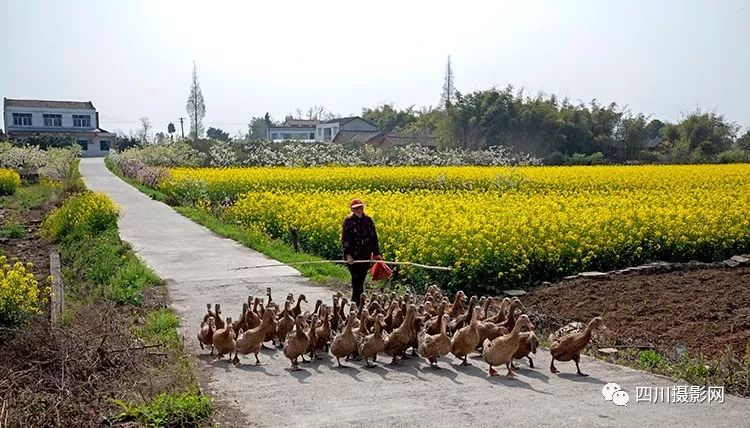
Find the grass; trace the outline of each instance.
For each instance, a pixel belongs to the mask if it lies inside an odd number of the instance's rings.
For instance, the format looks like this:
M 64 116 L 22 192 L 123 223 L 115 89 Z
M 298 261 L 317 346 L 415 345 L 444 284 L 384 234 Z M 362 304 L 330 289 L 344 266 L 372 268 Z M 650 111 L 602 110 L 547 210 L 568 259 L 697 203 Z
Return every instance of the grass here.
M 23 237 L 27 234 L 27 229 L 16 220 L 12 218 L 7 220 L 4 225 L 0 229 L 0 238 L 11 239 L 15 239 Z
M 0 207 L 7 208 L 16 208 L 31 209 L 40 207 L 49 199 L 54 191 L 54 187 L 47 183 L 39 183 L 41 184 L 25 185 L 20 186 L 14 195 L 9 195 L 0 197 Z
M 196 392 L 189 392 L 178 394 L 168 393 L 160 394 L 149 402 L 139 405 L 132 405 L 119 400 L 114 401 L 124 410 L 113 419 L 118 422 L 126 422 L 133 421 L 142 423 L 146 426 L 161 427 L 176 427 L 199 426 L 207 423 L 212 414 L 211 400 L 207 397 L 203 396 Z
M 179 327 L 179 319 L 170 308 L 162 308 L 151 311 L 147 314 L 144 326 L 140 330 L 137 335 L 148 342 L 155 343 L 162 343 L 168 345 L 180 345 L 180 339 L 176 329 Z
M 120 239 L 116 229 L 108 229 L 98 235 L 75 239 L 64 239 L 60 247 L 63 263 L 66 267 L 64 274 L 67 284 L 76 284 L 68 289 L 74 294 L 84 295 L 90 293 L 101 294 L 117 303 L 138 305 L 141 301 L 145 288 L 151 285 L 157 285 L 162 282 L 155 273 L 138 259 Z
M 279 240 L 273 240 L 260 233 L 251 231 L 225 221 L 212 214 L 196 208 L 179 206 L 174 209 L 199 224 L 203 225 L 219 235 L 232 239 L 269 257 L 283 263 L 289 263 L 313 261 L 325 260 L 320 257 L 300 252 L 295 252 L 291 245 Z M 308 277 L 314 282 L 326 285 L 335 280 L 346 282 L 350 281 L 350 274 L 344 266 L 322 263 L 316 264 L 295 266 L 304 276 Z

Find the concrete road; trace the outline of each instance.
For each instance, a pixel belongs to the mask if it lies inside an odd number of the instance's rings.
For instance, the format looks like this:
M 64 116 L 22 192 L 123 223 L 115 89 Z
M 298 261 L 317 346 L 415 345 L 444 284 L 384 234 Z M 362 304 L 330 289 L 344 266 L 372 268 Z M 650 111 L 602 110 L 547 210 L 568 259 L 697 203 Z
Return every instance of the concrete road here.
M 531 370 L 523 362 L 517 379 L 488 378 L 486 363 L 475 357 L 472 367 L 459 367 L 453 357 L 440 360 L 442 370 L 431 370 L 422 359 L 414 358 L 395 368 L 384 366 L 367 370 L 360 361 L 345 369 L 334 368 L 330 358 L 303 365 L 303 371 L 289 372 L 290 365 L 281 352 L 263 351 L 261 366 L 254 366 L 254 357 L 244 358 L 240 367 L 234 367 L 225 360 L 214 363 L 200 351 L 195 336 L 207 302 L 221 303 L 226 316 L 236 317 L 248 295 L 262 295 L 270 285 L 277 299 L 283 299 L 288 292 L 306 294 L 311 306 L 319 298 L 329 303 L 332 291 L 311 284 L 294 269 L 284 266 L 252 270 L 231 270 L 238 267 L 274 263 L 263 255 L 217 235 L 185 218 L 166 205 L 152 200 L 110 173 L 100 159 L 83 159 L 80 166 L 85 182 L 90 189 L 106 193 L 122 207 L 120 235 L 167 282 L 172 305 L 181 318 L 188 351 L 198 356 L 198 370 L 207 374 L 205 387 L 221 404 L 235 410 L 236 417 L 223 423 L 233 426 L 413 426 L 574 426 L 748 426 L 750 400 L 727 396 L 723 403 L 660 403 L 636 402 L 636 387 L 665 388 L 676 384 L 672 380 L 587 358 L 581 362 L 582 370 L 592 376 L 584 378 L 576 376 L 574 363 L 557 363 L 563 374 L 554 375 L 549 372 L 549 356 L 542 349 L 535 359 L 537 369 Z M 624 408 L 604 399 L 601 392 L 604 383 L 617 382 L 629 395 L 630 401 Z

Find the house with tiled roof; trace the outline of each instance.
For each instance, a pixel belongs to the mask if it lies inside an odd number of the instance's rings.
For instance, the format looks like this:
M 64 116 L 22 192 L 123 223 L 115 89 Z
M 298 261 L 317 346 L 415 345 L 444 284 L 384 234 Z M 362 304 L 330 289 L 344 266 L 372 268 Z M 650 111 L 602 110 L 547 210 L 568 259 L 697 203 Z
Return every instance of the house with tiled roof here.
M 106 156 L 115 140 L 116 135 L 99 127 L 99 115 L 91 101 L 67 101 L 12 99 L 4 98 L 4 112 L 5 134 L 12 139 L 21 139 L 36 135 L 57 135 L 73 137 L 83 149 L 82 155 L 88 157 L 99 157 Z
M 379 131 L 375 125 L 359 117 L 354 117 L 336 118 L 325 121 L 294 119 L 287 119 L 281 126 L 273 126 L 268 128 L 268 140 L 277 142 L 290 140 L 314 142 L 332 142 L 340 132 L 359 133 L 378 133 Z

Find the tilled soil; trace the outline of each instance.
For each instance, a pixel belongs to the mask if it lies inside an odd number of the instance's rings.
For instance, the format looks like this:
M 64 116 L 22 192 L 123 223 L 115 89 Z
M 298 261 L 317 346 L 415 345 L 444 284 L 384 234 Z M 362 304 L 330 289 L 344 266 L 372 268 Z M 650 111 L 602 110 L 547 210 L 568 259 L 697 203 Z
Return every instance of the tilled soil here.
M 12 207 L 1 207 L 0 212 L 0 225 L 4 225 L 9 219 L 13 219 L 26 229 L 26 233 L 23 237 L 15 238 L 0 238 L 0 251 L 6 255 L 10 263 L 20 260 L 24 263 L 29 262 L 33 263 L 32 271 L 39 282 L 43 284 L 46 278 L 50 275 L 49 264 L 49 256 L 53 246 L 39 236 L 41 224 L 49 207 L 34 208 L 29 210 Z
M 530 312 L 543 314 L 559 321 L 586 321 L 596 316 L 602 316 L 608 328 L 603 336 L 607 341 L 625 345 L 651 345 L 663 352 L 672 354 L 678 345 L 685 346 L 691 355 L 718 356 L 729 346 L 741 355 L 745 353 L 750 341 L 750 268 L 723 268 L 717 267 L 659 273 L 632 273 L 600 278 L 575 279 L 535 289 L 521 298 Z

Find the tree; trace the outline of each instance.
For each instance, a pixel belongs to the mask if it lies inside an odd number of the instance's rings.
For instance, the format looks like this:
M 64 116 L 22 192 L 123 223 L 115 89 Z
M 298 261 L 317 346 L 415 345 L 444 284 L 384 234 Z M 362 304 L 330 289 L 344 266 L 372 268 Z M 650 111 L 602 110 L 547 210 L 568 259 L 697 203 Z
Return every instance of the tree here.
M 169 139 L 165 133 L 161 132 L 157 132 L 154 136 L 154 142 L 158 144 L 162 144 L 166 143 Z
M 263 117 L 252 117 L 248 126 L 248 140 L 265 140 L 269 137 L 267 135 L 268 127 L 273 125 L 273 124 L 268 113 Z
M 450 106 L 455 96 L 456 92 L 454 82 L 454 76 L 451 65 L 451 59 L 449 54 L 445 71 L 444 83 L 441 95 L 440 106 L 446 108 Z
M 190 121 L 190 134 L 195 141 L 203 135 L 203 120 L 204 119 L 206 110 L 203 95 L 198 81 L 197 68 L 195 62 L 194 63 L 190 93 L 186 106 L 186 110 Z
M 323 121 L 332 119 L 334 115 L 323 106 L 321 105 L 316 105 L 308 108 L 306 114 L 308 120 L 318 120 Z
M 749 130 L 745 132 L 745 134 L 738 138 L 736 143 L 737 143 L 738 148 L 747 152 L 750 152 L 750 130 Z
M 138 131 L 138 136 L 141 142 L 145 144 L 150 141 L 150 134 L 152 127 L 151 123 L 148 117 L 143 117 L 140 119 L 141 127 Z
M 173 138 L 172 134 L 176 132 L 176 128 L 174 124 L 175 123 L 170 122 L 168 125 L 167 130 L 169 134 L 170 140 L 173 140 Z
M 226 132 L 218 128 L 209 127 L 206 132 L 207 138 L 221 141 L 228 142 L 230 139 L 229 133 Z
M 362 113 L 362 117 L 375 125 L 381 130 L 389 132 L 397 128 L 403 128 L 416 121 L 416 116 L 413 105 L 405 110 L 398 110 L 388 103 L 373 109 L 367 108 L 363 108 Z

